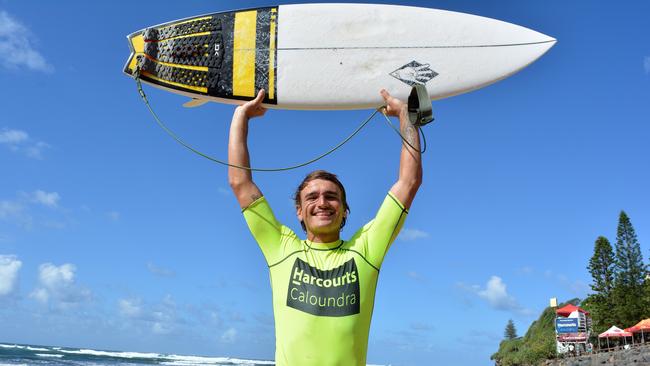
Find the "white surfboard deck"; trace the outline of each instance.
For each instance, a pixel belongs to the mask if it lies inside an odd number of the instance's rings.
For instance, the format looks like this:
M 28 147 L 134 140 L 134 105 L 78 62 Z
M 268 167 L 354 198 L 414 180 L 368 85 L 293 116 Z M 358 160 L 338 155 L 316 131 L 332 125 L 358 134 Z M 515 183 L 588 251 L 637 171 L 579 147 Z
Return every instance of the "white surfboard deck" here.
M 290 109 L 351 109 L 375 107 L 384 103 L 378 92 L 384 87 L 394 96 L 405 100 L 412 89 L 408 82 L 425 84 L 432 100 L 448 97 L 480 88 L 512 75 L 537 59 L 555 44 L 556 40 L 538 32 L 516 25 L 488 18 L 455 12 L 406 6 L 355 4 L 280 5 L 278 20 L 278 65 L 277 72 L 278 106 Z M 414 80 L 416 66 L 407 65 L 425 65 L 437 75 L 426 81 L 432 73 L 420 71 L 423 77 L 420 81 Z

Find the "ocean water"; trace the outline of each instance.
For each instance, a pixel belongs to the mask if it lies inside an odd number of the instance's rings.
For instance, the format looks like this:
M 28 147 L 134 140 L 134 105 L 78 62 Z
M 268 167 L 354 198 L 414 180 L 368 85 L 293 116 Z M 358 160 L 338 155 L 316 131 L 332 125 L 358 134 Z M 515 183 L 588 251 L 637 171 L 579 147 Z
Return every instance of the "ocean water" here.
M 17 365 L 26 366 L 37 365 L 60 366 L 95 366 L 118 365 L 126 366 L 159 365 L 202 366 L 206 365 L 217 366 L 229 366 L 236 365 L 249 366 L 276 365 L 273 361 L 239 359 L 224 357 L 214 357 L 186 356 L 170 354 L 126 352 L 112 351 L 31 345 L 7 344 L 0 343 L 0 366 Z

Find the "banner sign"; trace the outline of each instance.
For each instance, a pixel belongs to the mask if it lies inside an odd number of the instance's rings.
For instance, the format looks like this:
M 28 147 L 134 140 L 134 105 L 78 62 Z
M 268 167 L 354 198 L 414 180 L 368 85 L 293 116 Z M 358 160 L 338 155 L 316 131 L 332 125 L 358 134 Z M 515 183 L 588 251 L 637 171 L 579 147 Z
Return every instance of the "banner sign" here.
M 558 334 L 569 333 L 578 333 L 578 318 L 556 318 L 556 331 Z
M 576 333 L 558 334 L 557 337 L 557 341 L 562 342 L 586 342 L 588 337 L 587 338 L 587 333 L 581 332 L 583 333 Z

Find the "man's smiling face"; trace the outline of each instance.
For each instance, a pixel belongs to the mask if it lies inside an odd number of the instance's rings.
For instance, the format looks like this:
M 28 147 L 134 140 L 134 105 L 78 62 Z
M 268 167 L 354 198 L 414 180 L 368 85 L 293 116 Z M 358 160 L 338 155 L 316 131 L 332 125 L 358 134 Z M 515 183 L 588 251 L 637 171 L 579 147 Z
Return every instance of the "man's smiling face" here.
M 342 201 L 342 194 L 338 186 L 334 183 L 328 180 L 320 179 L 314 179 L 305 186 L 300 193 L 301 203 L 297 210 L 297 215 L 299 220 L 304 222 L 308 234 L 312 234 L 318 236 L 324 235 L 326 237 L 337 236 L 334 240 L 338 240 L 338 234 L 341 228 L 341 224 L 346 214 L 344 205 Z

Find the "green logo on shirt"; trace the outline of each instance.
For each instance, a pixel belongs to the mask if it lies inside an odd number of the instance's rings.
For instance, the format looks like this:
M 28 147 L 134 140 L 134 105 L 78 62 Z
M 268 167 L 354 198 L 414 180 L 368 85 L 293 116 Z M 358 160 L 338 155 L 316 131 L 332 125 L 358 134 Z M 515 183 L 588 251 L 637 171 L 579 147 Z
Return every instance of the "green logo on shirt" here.
M 287 297 L 287 306 L 308 313 L 319 316 L 330 316 L 337 317 L 358 314 L 360 309 L 359 273 L 353 258 L 339 267 L 329 270 L 320 270 L 312 266 L 297 257 L 291 272 Z

